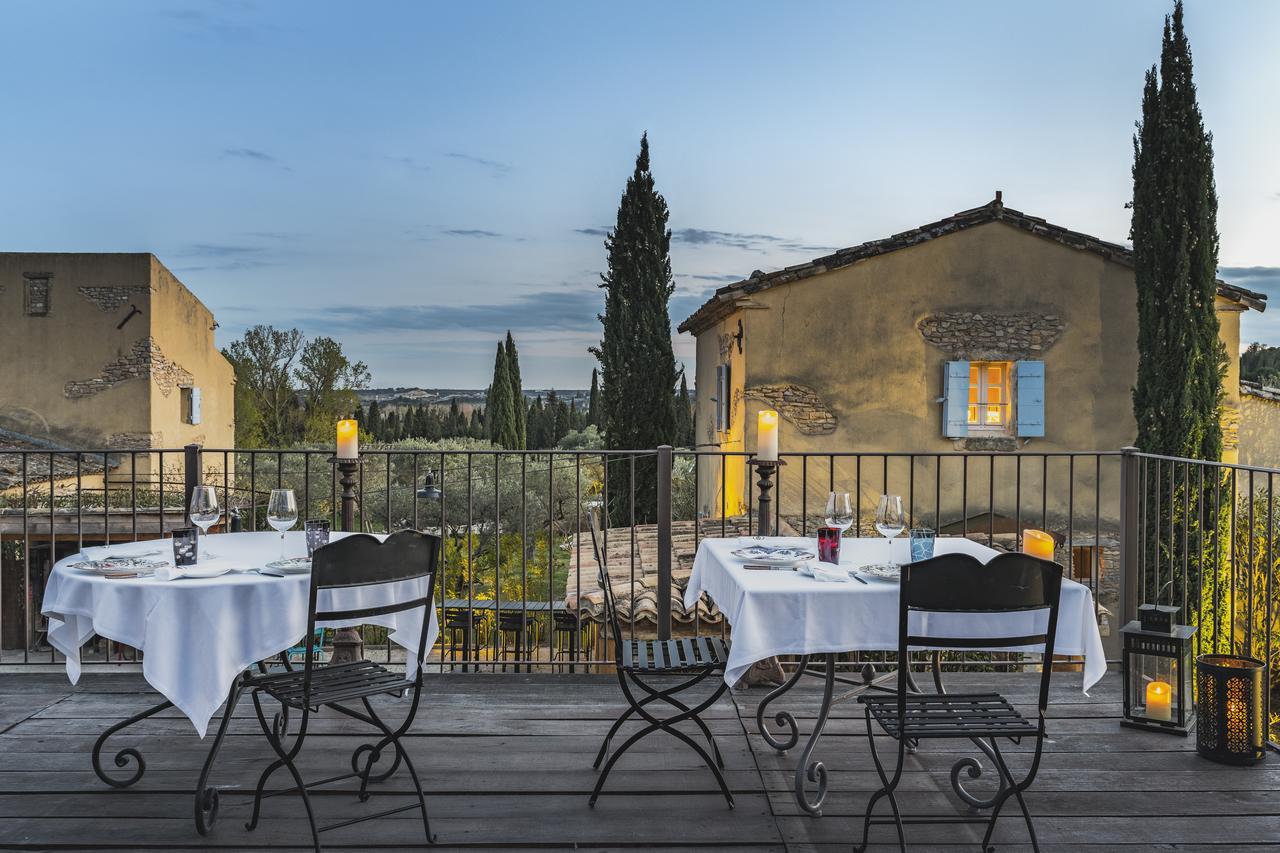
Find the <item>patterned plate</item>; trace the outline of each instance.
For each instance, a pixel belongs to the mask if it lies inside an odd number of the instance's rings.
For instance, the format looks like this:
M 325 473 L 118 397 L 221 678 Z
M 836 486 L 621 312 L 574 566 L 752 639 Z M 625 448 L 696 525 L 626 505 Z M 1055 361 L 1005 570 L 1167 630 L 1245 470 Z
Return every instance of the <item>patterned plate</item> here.
M 302 574 L 310 572 L 311 568 L 311 559 L 303 557 L 295 557 L 278 560 L 267 563 L 265 568 L 281 572 L 287 574 Z
M 815 559 L 817 555 L 812 551 L 802 547 L 754 545 L 732 551 L 733 556 L 746 562 L 770 565 L 791 566 L 810 560 Z
M 863 575 L 896 582 L 900 581 L 901 571 L 901 566 L 897 565 L 875 564 L 870 565 L 859 566 L 855 569 L 859 574 Z
M 100 560 L 89 560 L 68 564 L 69 567 L 90 574 L 102 576 L 124 573 L 133 573 L 141 576 L 153 574 L 157 568 L 169 565 L 169 562 L 143 558 L 115 557 L 110 559 Z

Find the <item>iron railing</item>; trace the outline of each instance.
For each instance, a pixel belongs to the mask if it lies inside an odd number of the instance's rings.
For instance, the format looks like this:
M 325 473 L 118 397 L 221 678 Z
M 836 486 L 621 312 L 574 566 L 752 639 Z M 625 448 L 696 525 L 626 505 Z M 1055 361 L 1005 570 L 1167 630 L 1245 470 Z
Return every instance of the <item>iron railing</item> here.
M 561 669 L 604 662 L 608 650 L 595 631 L 601 615 L 592 596 L 595 569 L 583 514 L 597 501 L 611 506 L 603 538 L 615 578 L 633 594 L 622 596 L 631 634 L 727 631 L 712 603 L 702 601 L 689 613 L 680 604 L 681 584 L 701 538 L 755 533 L 755 493 L 748 454 L 717 451 L 527 451 L 382 448 L 364 451 L 354 493 L 356 529 L 378 532 L 410 526 L 445 534 L 446 548 L 440 580 L 442 621 L 477 626 L 477 637 L 446 627 L 435 650 L 440 667 Z M 822 523 L 827 492 L 848 491 L 855 497 L 854 535 L 871 535 L 876 498 L 883 493 L 901 494 L 910 524 L 1016 549 L 1026 527 L 1052 532 L 1068 575 L 1092 588 L 1104 636 L 1111 636 L 1143 600 L 1176 604 L 1199 631 L 1200 648 L 1249 652 L 1277 664 L 1274 586 L 1280 560 L 1275 549 L 1276 470 L 1164 457 L 1129 450 L 1100 452 L 784 453 L 771 506 L 774 529 L 808 536 Z M 40 594 L 50 566 L 85 545 L 155 538 L 185 524 L 184 498 L 196 483 L 214 486 L 229 513 L 218 529 L 264 530 L 266 498 L 273 487 L 294 488 L 303 518 L 325 517 L 340 525 L 342 496 L 331 450 L 252 450 L 187 448 L 158 450 L 0 450 L 0 664 L 59 663 L 41 637 Z M 100 640 L 81 651 L 85 663 L 133 662 L 136 652 Z M 395 652 L 381 629 L 368 627 L 364 641 L 390 660 Z M 532 626 L 519 658 L 500 624 Z M 636 484 L 647 472 L 656 474 L 656 495 L 638 502 Z M 985 657 L 982 665 L 1018 665 Z

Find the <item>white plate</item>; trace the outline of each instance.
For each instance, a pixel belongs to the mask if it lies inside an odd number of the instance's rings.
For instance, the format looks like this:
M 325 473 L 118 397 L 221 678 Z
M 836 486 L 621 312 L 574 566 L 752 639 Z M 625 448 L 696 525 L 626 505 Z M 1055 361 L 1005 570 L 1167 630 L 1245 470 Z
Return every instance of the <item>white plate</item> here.
M 901 574 L 901 566 L 897 565 L 875 564 L 870 565 L 858 566 L 855 570 L 861 575 L 877 578 L 884 580 L 899 581 Z
M 304 574 L 310 572 L 311 568 L 311 560 L 303 557 L 295 557 L 278 560 L 267 563 L 265 567 L 269 569 L 287 574 Z
M 140 575 L 148 575 L 153 573 L 157 568 L 169 565 L 166 561 L 129 557 L 116 557 L 103 560 L 90 560 L 67 564 L 72 568 L 89 574 L 101 576 L 124 573 L 136 573 Z
M 178 567 L 177 570 L 180 578 L 191 578 L 196 579 L 217 577 L 233 571 L 232 567 L 228 566 L 208 565 L 202 565 L 198 563 L 194 565 Z
M 812 551 L 803 547 L 754 545 L 732 551 L 734 557 L 749 563 L 780 566 L 791 566 L 816 558 L 816 554 Z

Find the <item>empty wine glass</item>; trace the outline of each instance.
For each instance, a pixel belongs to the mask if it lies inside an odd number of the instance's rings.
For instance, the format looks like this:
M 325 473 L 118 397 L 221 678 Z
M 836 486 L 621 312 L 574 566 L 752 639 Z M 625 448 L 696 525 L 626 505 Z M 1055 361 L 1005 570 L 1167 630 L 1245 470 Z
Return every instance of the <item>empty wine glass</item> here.
M 903 512 L 901 496 L 896 495 L 882 495 L 876 512 L 875 525 L 877 531 L 889 541 L 889 566 L 895 565 L 892 558 L 892 544 L 893 538 L 900 534 L 905 527 L 905 520 Z
M 846 492 L 830 492 L 828 498 L 826 510 L 826 522 L 829 527 L 837 528 L 842 536 L 853 525 L 854 517 L 850 494 Z
M 267 510 L 267 520 L 269 525 L 280 533 L 280 558 L 285 559 L 285 532 L 294 526 L 298 518 L 298 511 L 294 492 L 290 489 L 273 489 L 270 495 Z
M 210 527 L 218 521 L 221 515 L 221 509 L 215 488 L 211 486 L 195 486 L 192 491 L 189 509 L 189 515 L 192 523 L 199 527 L 201 531 L 201 535 L 197 541 L 197 552 L 196 561 L 199 562 L 203 547 L 202 542 Z

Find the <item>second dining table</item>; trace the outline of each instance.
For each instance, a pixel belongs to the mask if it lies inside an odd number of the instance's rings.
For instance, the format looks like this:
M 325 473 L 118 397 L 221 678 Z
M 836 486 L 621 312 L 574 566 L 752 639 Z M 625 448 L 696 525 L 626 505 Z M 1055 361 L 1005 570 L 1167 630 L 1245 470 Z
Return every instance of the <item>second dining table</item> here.
M 756 718 L 760 734 L 770 746 L 782 753 L 799 744 L 800 734 L 794 715 L 784 710 L 774 714 L 774 724 L 788 729 L 780 736 L 770 731 L 765 722 L 768 706 L 791 689 L 804 675 L 816 675 L 825 681 L 816 720 L 794 772 L 794 796 L 807 813 L 819 816 L 826 789 L 826 769 L 812 757 L 833 706 L 874 686 L 874 673 L 867 671 L 855 680 L 836 674 L 841 653 L 897 651 L 899 583 L 864 571 L 842 583 L 826 582 L 789 569 L 757 570 L 732 552 L 751 545 L 798 546 L 817 551 L 815 539 L 792 537 L 702 539 L 685 592 L 684 605 L 692 611 L 703 592 L 712 598 L 731 627 L 732 639 L 724 680 L 732 686 L 738 682 L 755 662 L 777 656 L 796 656 L 800 659 L 790 677 L 757 705 Z M 1107 665 L 1090 588 L 1065 578 L 1062 584 L 1056 654 L 1083 658 L 1082 689 L 1086 691 L 1105 674 Z M 1044 613 L 987 615 L 933 613 L 916 633 L 973 637 L 1027 636 L 1044 630 Z M 849 537 L 841 539 L 840 567 L 853 570 L 874 564 L 910 562 L 908 541 Z M 985 562 L 1000 552 L 964 537 L 940 537 L 935 540 L 935 554 L 967 553 Z M 978 808 L 990 802 L 965 790 L 953 768 L 952 783 L 963 800 Z M 837 682 L 854 688 L 840 697 L 834 693 Z M 809 658 L 822 656 L 822 669 L 810 669 Z M 944 690 L 935 657 L 934 675 L 937 689 Z M 818 786 L 812 798 L 807 791 L 807 782 Z M 1012 647 L 1006 652 L 1031 651 Z
M 308 619 L 309 571 L 279 576 L 259 571 L 283 556 L 300 557 L 307 553 L 302 531 L 283 534 L 260 532 L 217 534 L 201 537 L 200 573 L 221 572 L 211 577 L 105 577 L 75 567 L 88 558 L 142 557 L 172 563 L 171 540 L 140 541 L 91 549 L 59 561 L 53 568 L 41 606 L 49 620 L 49 643 L 65 656 L 67 674 L 73 685 L 81 676 L 79 648 L 95 634 L 142 651 L 142 675 L 164 701 L 107 728 L 94 745 L 91 758 L 94 771 L 108 786 L 129 787 L 145 774 L 145 759 L 135 747 L 125 747 L 116 753 L 112 763 L 126 775 L 110 775 L 102 766 L 101 754 L 107 740 L 121 730 L 174 706 L 184 714 L 202 739 L 218 706 L 226 706 L 196 786 L 195 822 L 202 835 L 208 832 L 217 816 L 218 793 L 207 783 L 238 698 L 253 683 L 250 668 L 287 650 L 305 637 Z M 319 601 L 321 610 L 359 610 L 423 596 L 421 578 L 395 585 L 361 586 L 322 590 Z M 374 623 L 387 628 L 390 640 L 416 645 L 422 618 L 420 611 L 410 610 L 367 618 L 323 623 L 328 629 Z M 435 609 L 431 606 L 425 647 L 430 650 L 439 635 Z M 406 655 L 406 685 L 410 684 L 420 663 Z M 349 534 L 333 533 L 333 540 Z

